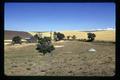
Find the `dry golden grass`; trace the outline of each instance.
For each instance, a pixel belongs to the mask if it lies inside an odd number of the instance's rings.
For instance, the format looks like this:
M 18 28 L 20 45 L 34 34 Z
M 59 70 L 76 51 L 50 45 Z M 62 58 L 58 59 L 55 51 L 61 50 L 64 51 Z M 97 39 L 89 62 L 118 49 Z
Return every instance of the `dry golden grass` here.
M 100 31 L 92 32 L 96 34 L 96 36 L 95 40 L 104 41 L 111 41 L 115 42 L 115 31 L 110 30 L 106 31 Z M 75 35 L 77 39 L 87 39 L 87 32 L 73 31 L 61 31 L 61 34 L 62 32 L 65 36 L 65 39 L 67 36 L 71 36 Z M 46 32 L 41 34 L 44 36 L 50 36 L 50 32 Z M 35 32 L 29 32 L 30 34 L 34 35 L 37 33 Z M 53 33 L 52 32 L 52 34 L 53 34 Z
M 66 36 L 64 37 L 68 36 L 72 36 L 75 35 L 76 37 L 76 39 L 87 39 L 87 33 L 86 32 L 74 31 L 62 31 L 64 32 L 60 32 L 62 33 Z
M 115 42 L 115 31 L 98 31 L 93 33 L 97 34 L 96 35 L 96 40 L 108 41 L 112 41 Z

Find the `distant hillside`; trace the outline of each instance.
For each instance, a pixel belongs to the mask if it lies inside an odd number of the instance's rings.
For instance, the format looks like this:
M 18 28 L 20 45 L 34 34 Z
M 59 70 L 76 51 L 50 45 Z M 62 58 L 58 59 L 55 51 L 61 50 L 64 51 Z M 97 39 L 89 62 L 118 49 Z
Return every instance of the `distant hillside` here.
M 94 32 L 96 35 L 96 40 L 111 41 L 115 41 L 115 37 L 116 39 L 115 35 L 116 35 L 115 32 L 117 31 L 113 30 L 108 30 L 104 31 L 98 31 Z
M 32 35 L 30 33 L 21 31 L 15 31 L 5 30 L 4 33 L 4 39 L 6 40 L 10 40 L 15 36 L 19 36 L 23 38 L 24 39 L 27 37 L 31 37 Z
M 86 32 L 76 31 L 64 31 L 60 32 L 63 33 L 67 39 L 67 36 L 71 36 L 75 35 L 76 37 L 76 39 L 87 39 L 87 33 Z
M 98 31 L 90 31 L 92 32 L 96 34 L 96 36 L 95 40 L 106 41 L 115 41 L 115 30 L 100 30 Z M 87 39 L 87 33 L 90 32 L 89 30 L 88 32 L 82 31 L 61 31 L 61 34 L 62 32 L 65 36 L 66 39 L 67 36 L 71 36 L 75 35 L 77 38 L 78 39 Z M 50 32 L 43 32 L 42 35 L 45 36 L 50 36 Z M 32 35 L 34 35 L 38 32 L 28 32 Z M 52 33 L 53 35 L 53 32 Z

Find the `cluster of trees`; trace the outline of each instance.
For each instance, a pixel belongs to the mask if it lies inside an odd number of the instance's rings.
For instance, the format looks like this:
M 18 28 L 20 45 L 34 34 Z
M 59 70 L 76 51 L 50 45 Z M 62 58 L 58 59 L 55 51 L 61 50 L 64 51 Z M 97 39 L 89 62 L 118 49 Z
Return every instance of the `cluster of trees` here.
M 54 40 L 56 41 L 63 40 L 65 37 L 65 35 L 59 32 L 54 32 Z M 22 44 L 21 38 L 22 39 L 20 36 L 15 36 L 14 38 L 13 36 L 12 43 L 13 44 Z M 89 42 L 94 41 L 94 40 L 96 36 L 94 33 L 89 33 L 87 34 L 88 36 L 88 40 L 87 41 Z M 34 38 L 37 40 L 35 41 L 39 40 L 38 41 L 42 39 L 43 38 L 39 37 L 36 33 L 36 35 L 34 35 Z M 67 36 L 67 40 L 69 40 L 71 37 L 74 41 L 76 38 L 76 36 L 74 35 L 72 36 Z M 45 39 L 48 39 L 46 40 L 51 41 L 51 37 L 45 37 Z M 26 40 L 29 42 L 30 42 L 30 40 Z
M 56 41 L 63 40 L 65 37 L 65 35 L 59 32 L 54 32 L 54 40 Z M 15 36 L 14 38 L 13 36 L 12 43 L 13 44 L 22 44 L 21 38 L 22 39 L 20 36 Z M 94 40 L 96 36 L 94 33 L 89 33 L 87 34 L 88 36 L 88 40 L 87 41 L 89 42 L 94 41 Z M 69 40 L 71 37 L 74 41 L 76 38 L 76 36 L 74 35 L 72 36 L 67 36 L 67 40 Z M 43 39 L 36 34 L 35 36 L 34 34 L 34 38 L 37 40 Z M 45 37 L 45 39 L 48 39 L 46 40 L 51 41 L 51 37 Z M 30 42 L 30 40 L 27 41 Z
M 56 41 L 63 40 L 65 36 L 65 35 L 59 32 L 57 33 L 58 32 L 54 32 L 54 40 Z
M 53 51 L 55 49 L 51 42 L 51 38 L 49 37 L 40 38 L 37 34 L 34 36 L 38 41 L 38 42 L 36 50 L 37 50 L 42 53 L 43 53 L 44 56 L 46 53 L 51 53 L 51 51 Z M 22 39 L 20 36 L 15 36 L 16 37 L 13 37 L 12 42 L 13 46 L 15 44 L 22 44 L 21 38 Z
M 16 44 L 22 44 L 22 37 L 18 36 L 14 36 L 12 39 L 12 43 L 13 45 Z M 33 37 L 25 38 L 25 39 L 27 43 L 36 42 L 38 38 L 38 35 L 36 35 Z M 34 40 L 36 41 L 33 41 Z
M 86 34 L 88 35 L 88 41 L 90 42 L 94 41 L 94 40 L 96 36 L 94 33 L 90 33 Z
M 55 32 L 54 33 L 54 40 L 57 41 L 62 40 L 66 37 L 65 36 L 63 33 L 57 32 L 59 33 Z M 67 36 L 68 41 L 71 37 L 74 41 L 76 38 L 76 36 L 74 35 L 72 36 Z
M 94 33 L 87 33 L 88 37 L 88 40 L 86 41 L 90 42 L 94 41 L 96 36 Z M 69 40 L 71 38 L 73 40 L 77 39 L 76 38 L 76 36 L 74 35 L 72 36 L 67 36 L 67 40 Z
M 76 37 L 75 35 L 71 36 L 67 36 L 67 40 L 69 40 L 71 37 L 73 41 L 74 39 L 75 41 Z

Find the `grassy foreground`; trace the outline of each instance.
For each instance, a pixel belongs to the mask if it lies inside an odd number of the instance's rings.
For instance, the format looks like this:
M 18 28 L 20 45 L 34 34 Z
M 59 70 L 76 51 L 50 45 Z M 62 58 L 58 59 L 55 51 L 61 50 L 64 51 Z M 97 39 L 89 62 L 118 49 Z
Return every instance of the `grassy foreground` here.
M 6 45 L 5 48 L 5 52 L 4 56 L 5 66 L 4 64 L 5 70 L 5 74 L 8 75 L 18 75 L 27 76 L 25 75 L 32 76 L 113 76 L 115 73 L 115 44 L 111 43 L 98 43 L 90 42 L 92 43 L 87 42 L 73 41 L 60 41 L 62 42 L 57 42 L 53 44 L 56 46 L 64 46 L 62 47 L 56 47 L 56 48 L 52 53 L 52 55 L 50 54 L 49 53 L 44 56 L 43 57 L 42 53 L 38 53 L 35 49 L 36 48 L 36 44 L 30 43 L 32 44 L 25 44 L 12 46 L 10 45 Z M 95 52 L 91 52 L 87 51 L 91 48 L 93 48 L 97 51 Z

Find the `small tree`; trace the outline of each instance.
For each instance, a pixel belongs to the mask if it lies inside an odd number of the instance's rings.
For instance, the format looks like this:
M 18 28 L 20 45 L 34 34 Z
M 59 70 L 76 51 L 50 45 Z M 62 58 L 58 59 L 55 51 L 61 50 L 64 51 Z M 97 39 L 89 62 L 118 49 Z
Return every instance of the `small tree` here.
M 68 41 L 70 38 L 70 36 L 67 36 Z
M 38 40 L 39 38 L 38 34 L 36 34 L 35 33 L 34 38 Z
M 59 32 L 58 31 L 57 36 L 58 40 L 63 40 L 64 36 L 65 38 L 64 34 L 63 34 Z
M 76 38 L 75 34 L 74 36 L 73 34 L 72 39 L 75 40 Z
M 96 36 L 94 33 L 89 33 L 87 34 L 88 36 L 88 41 L 92 42 L 92 40 L 93 42 Z
M 57 33 L 58 32 L 54 32 L 54 40 L 56 41 L 63 40 L 65 36 L 63 36 L 65 35 L 59 32 Z
M 51 53 L 51 51 L 53 51 L 55 49 L 51 42 L 51 38 L 49 37 L 45 37 L 43 38 L 39 38 L 36 50 L 40 51 L 39 52 L 43 53 L 44 56 L 46 53 Z
M 22 43 L 21 39 L 23 39 L 19 36 L 14 36 L 16 37 L 13 37 L 12 42 L 13 46 L 15 44 L 21 44 Z

